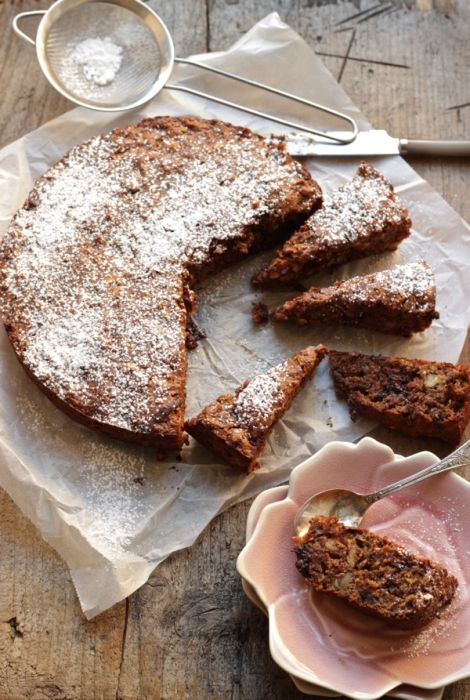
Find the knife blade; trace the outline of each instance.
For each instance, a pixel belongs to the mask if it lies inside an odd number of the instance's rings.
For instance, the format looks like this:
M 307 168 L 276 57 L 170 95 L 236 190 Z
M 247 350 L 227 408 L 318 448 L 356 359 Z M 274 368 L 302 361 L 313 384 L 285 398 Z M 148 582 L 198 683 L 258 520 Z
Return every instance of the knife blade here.
M 385 130 L 369 130 L 360 132 L 352 142 L 344 144 L 319 138 L 314 138 L 302 133 L 286 133 L 282 138 L 289 153 L 294 156 L 299 157 L 321 156 L 339 157 L 394 155 L 411 155 L 465 157 L 470 157 L 470 140 L 422 140 L 391 137 Z M 330 131 L 332 138 L 346 138 L 350 135 L 348 132 Z

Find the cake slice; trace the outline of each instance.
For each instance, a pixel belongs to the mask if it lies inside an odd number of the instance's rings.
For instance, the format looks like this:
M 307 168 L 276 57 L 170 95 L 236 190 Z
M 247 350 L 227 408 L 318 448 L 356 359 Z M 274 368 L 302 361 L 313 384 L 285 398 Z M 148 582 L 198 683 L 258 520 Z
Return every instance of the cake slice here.
M 330 197 L 325 197 L 323 206 L 307 220 L 305 224 L 287 240 L 270 264 L 254 277 L 253 282 L 256 286 L 265 287 L 277 284 L 296 283 L 298 278 L 329 267 L 389 250 L 395 250 L 401 240 L 410 234 L 411 222 L 407 211 L 395 196 L 391 183 L 370 164 L 363 162 L 354 177 L 336 190 Z
M 460 441 L 470 417 L 470 368 L 465 365 L 455 365 L 448 363 L 394 357 L 372 356 L 356 353 L 330 351 L 329 360 L 337 396 L 346 398 L 353 421 L 359 415 L 375 420 L 384 426 L 412 436 L 434 437 L 456 445 Z
M 303 537 L 294 537 L 297 568 L 308 584 L 317 592 L 329 594 L 341 599 L 365 613 L 381 619 L 394 626 L 405 629 L 413 629 L 423 626 L 439 615 L 440 611 L 452 600 L 459 582 L 442 565 L 412 553 L 387 538 L 378 535 L 368 530 L 345 526 L 332 516 L 318 516 L 311 520 L 308 532 Z
M 302 350 L 265 373 L 246 381 L 231 394 L 220 396 L 212 403 L 203 408 L 199 414 L 186 422 L 185 427 L 188 433 L 231 465 L 248 473 L 258 467 L 257 458 L 264 447 L 268 436 L 276 423 L 284 414 L 307 380 L 311 378 L 315 369 L 328 350 L 320 345 Z
M 362 327 L 406 337 L 426 329 L 438 315 L 435 310 L 436 290 L 432 271 L 425 261 L 395 266 L 389 270 L 353 278 L 345 281 L 337 282 L 332 287 L 320 288 L 312 287 L 304 293 L 272 310 L 270 317 L 276 320 L 314 326 L 337 324 Z

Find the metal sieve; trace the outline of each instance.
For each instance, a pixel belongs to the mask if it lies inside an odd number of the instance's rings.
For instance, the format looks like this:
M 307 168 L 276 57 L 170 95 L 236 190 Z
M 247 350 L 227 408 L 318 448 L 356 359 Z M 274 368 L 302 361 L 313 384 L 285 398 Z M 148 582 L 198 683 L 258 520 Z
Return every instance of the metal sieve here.
M 337 143 L 351 143 L 356 137 L 358 130 L 355 121 L 345 114 L 262 83 L 189 59 L 175 57 L 173 41 L 167 27 L 158 15 L 141 0 L 58 0 L 46 11 L 28 11 L 16 15 L 13 21 L 14 31 L 23 39 L 36 47 L 37 57 L 43 73 L 55 89 L 65 97 L 78 105 L 102 111 L 121 111 L 133 109 L 149 101 L 164 88 L 181 91 L 210 100 L 301 131 L 326 138 Z M 340 134 L 328 132 L 269 113 L 260 111 L 184 85 L 168 83 L 175 63 L 187 64 L 254 87 L 327 114 L 347 123 L 351 129 Z M 79 43 L 87 39 L 99 39 L 104 37 L 122 50 L 121 64 L 114 78 L 108 84 L 98 85 L 85 76 L 82 68 L 74 59 L 74 50 Z M 19 28 L 19 23 L 23 18 L 42 15 L 34 40 Z

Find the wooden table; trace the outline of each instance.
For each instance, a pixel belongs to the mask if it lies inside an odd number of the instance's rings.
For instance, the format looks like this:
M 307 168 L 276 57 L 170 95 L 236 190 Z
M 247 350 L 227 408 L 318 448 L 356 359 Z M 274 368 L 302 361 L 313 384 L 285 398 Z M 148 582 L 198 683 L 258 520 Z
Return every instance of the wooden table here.
M 244 529 L 249 502 L 238 505 L 216 519 L 190 550 L 178 553 L 165 562 L 137 593 L 89 623 L 82 616 L 67 568 L 4 492 L 0 492 L 0 700 L 33 699 L 92 699 L 97 698 L 219 700 L 294 700 L 305 696 L 296 691 L 287 675 L 274 665 L 268 651 L 267 621 L 243 595 L 234 562 L 244 543 Z M 179 55 L 226 48 L 268 12 L 275 10 L 307 39 L 372 123 L 396 135 L 436 138 L 469 138 L 470 117 L 470 3 L 466 0 L 357 0 L 353 2 L 321 0 L 149 0 L 171 29 Z M 19 41 L 9 27 L 16 11 L 49 6 L 47 1 L 0 0 L 1 35 L 0 50 L 0 141 L 2 146 L 71 107 L 50 88 L 37 66 L 33 50 Z M 470 220 L 470 163 L 437 159 L 411 161 L 413 165 L 466 219 Z M 403 440 L 382 429 L 373 434 L 405 455 L 426 448 L 444 454 L 442 445 L 416 440 Z M 446 690 L 445 700 L 470 699 L 470 681 L 457 683 Z

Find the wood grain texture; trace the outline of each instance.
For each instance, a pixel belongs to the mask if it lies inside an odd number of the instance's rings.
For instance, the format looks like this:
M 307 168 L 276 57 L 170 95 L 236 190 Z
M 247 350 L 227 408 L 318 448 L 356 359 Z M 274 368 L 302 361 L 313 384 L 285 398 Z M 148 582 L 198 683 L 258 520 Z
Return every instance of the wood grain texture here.
M 288 676 L 274 665 L 268 651 L 267 621 L 243 594 L 235 568 L 236 557 L 243 545 L 248 502 L 234 507 L 215 520 L 192 548 L 170 557 L 136 594 L 90 623 L 81 614 L 68 571 L 57 555 L 49 548 L 4 492 L 0 494 L 0 700 L 34 699 L 92 700 L 96 699 L 215 700 L 299 700 L 305 696 L 296 691 Z M 470 63 L 470 4 L 465 0 L 398 0 L 380 3 L 376 0 L 348 2 L 340 0 L 150 0 L 170 28 L 180 55 L 225 48 L 267 13 L 276 9 L 322 56 L 323 60 L 374 125 L 395 135 L 437 138 L 469 136 L 470 92 L 467 76 Z M 22 44 L 9 29 L 14 12 L 48 5 L 43 1 L 4 0 L 0 5 L 0 141 L 3 145 L 69 108 L 69 104 L 55 93 L 41 76 L 32 48 Z M 413 166 L 465 217 L 470 220 L 470 163 L 438 159 L 413 161 Z M 436 442 L 402 439 L 382 429 L 373 434 L 404 455 L 426 448 L 445 455 L 446 448 Z M 446 689 L 446 700 L 469 700 L 470 682 L 459 682 Z M 468 342 L 464 357 L 470 358 Z
M 74 588 L 65 565 L 50 547 L 46 546 L 33 526 L 23 517 L 7 495 L 2 491 L 0 495 L 0 560 L 2 564 L 0 574 L 0 697 L 4 700 L 27 698 L 115 698 L 116 682 L 120 667 L 126 603 L 121 603 L 90 623 L 84 623 Z M 97 672 L 101 668 L 107 668 L 105 673 Z

